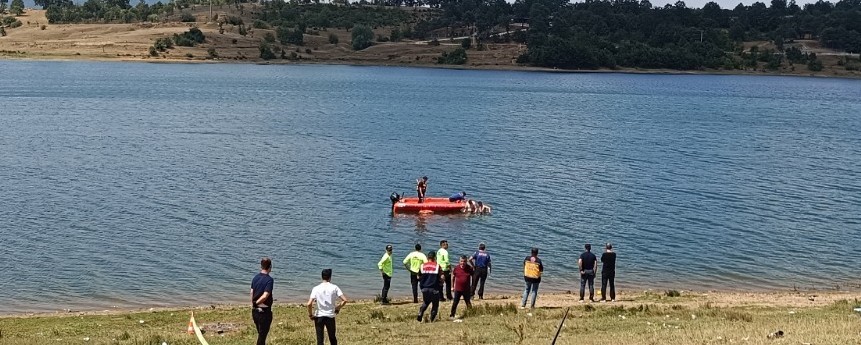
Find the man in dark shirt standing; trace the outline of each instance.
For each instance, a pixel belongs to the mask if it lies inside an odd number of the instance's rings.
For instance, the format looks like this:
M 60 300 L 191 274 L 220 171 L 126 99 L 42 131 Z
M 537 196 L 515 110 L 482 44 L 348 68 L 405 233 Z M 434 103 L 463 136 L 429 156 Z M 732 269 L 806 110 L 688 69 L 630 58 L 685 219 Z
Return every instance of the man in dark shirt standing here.
M 436 253 L 432 251 L 427 254 L 428 261 L 422 264 L 419 277 L 421 290 L 423 298 L 423 302 L 419 309 L 419 313 L 417 317 L 417 321 L 421 322 L 425 311 L 430 304 L 431 310 L 429 319 L 430 323 L 434 321 L 438 313 L 440 298 L 440 293 L 442 286 L 440 271 L 440 267 L 436 262 Z
M 586 243 L 585 246 L 586 251 L 581 254 L 578 260 L 578 264 L 581 278 L 580 287 L 580 297 L 579 302 L 583 303 L 584 299 L 585 286 L 588 284 L 589 288 L 589 300 L 594 303 L 594 284 L 595 272 L 597 268 L 597 258 L 591 251 L 591 244 Z
M 487 278 L 491 272 L 492 267 L 490 254 L 486 252 L 486 247 L 484 243 L 480 243 L 478 251 L 474 253 L 470 260 L 475 269 L 473 279 L 473 283 L 471 296 L 475 296 L 477 290 L 478 299 L 483 299 L 485 284 Z
M 273 291 L 274 279 L 268 275 L 271 271 L 271 259 L 267 257 L 261 258 L 261 271 L 252 279 L 251 286 L 252 316 L 258 335 L 256 345 L 265 345 L 266 340 L 273 318 L 271 309 L 273 300 L 272 291 Z
M 601 289 L 602 293 L 601 302 L 605 302 L 608 293 L 607 289 L 609 284 L 609 294 L 611 302 L 615 302 L 615 283 L 614 285 L 615 272 L 616 254 L 612 249 L 613 247 L 611 243 L 607 243 L 605 247 L 605 252 L 601 255 L 602 269 Z

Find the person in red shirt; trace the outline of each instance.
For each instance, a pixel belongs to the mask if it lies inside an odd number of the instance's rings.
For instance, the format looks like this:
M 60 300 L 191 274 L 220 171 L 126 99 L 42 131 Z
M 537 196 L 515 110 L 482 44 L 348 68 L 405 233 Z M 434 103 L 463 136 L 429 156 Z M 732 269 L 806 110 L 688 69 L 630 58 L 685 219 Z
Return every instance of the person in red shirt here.
M 462 297 L 468 308 L 471 308 L 470 282 L 471 282 L 473 271 L 471 266 L 467 264 L 468 257 L 461 255 L 459 263 L 453 270 L 453 276 L 454 296 L 450 314 L 450 319 L 454 319 L 459 302 Z

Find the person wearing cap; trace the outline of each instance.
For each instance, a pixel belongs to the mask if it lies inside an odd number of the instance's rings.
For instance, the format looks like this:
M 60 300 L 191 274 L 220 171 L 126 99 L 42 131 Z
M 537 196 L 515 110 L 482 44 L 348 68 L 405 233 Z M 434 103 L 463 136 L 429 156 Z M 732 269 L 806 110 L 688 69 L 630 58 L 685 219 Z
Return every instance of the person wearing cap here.
M 421 322 L 424 314 L 428 307 L 431 306 L 429 321 L 433 322 L 437 316 L 439 307 L 441 284 L 440 267 L 435 260 L 436 254 L 432 251 L 427 254 L 427 262 L 421 265 L 420 272 L 420 282 L 423 299 L 423 302 L 419 310 L 417 321 Z
M 422 247 L 419 243 L 415 245 L 415 250 L 406 256 L 403 262 L 405 268 L 410 271 L 410 278 L 413 296 L 413 303 L 418 303 L 418 291 L 419 275 L 422 265 L 427 262 L 427 258 L 424 253 L 421 252 Z
M 381 293 L 381 304 L 386 305 L 390 303 L 387 297 L 390 286 L 391 278 L 393 274 L 392 255 L 393 249 L 392 245 L 388 245 L 385 247 L 385 251 L 382 257 L 378 263 L 378 268 L 381 273 L 383 281 L 383 285 Z
M 252 316 L 258 335 L 256 345 L 264 345 L 270 329 L 273 318 L 272 310 L 273 296 L 272 296 L 274 280 L 269 274 L 271 271 L 271 259 L 267 257 L 263 257 L 260 262 L 261 270 L 252 280 L 250 293 L 252 304 Z
M 615 302 L 615 285 L 614 281 L 615 275 L 616 254 L 613 250 L 613 246 L 610 242 L 605 245 L 605 252 L 601 255 L 602 269 L 601 289 L 602 293 L 600 302 L 605 302 L 608 294 L 608 285 L 609 287 L 609 296 L 611 302 Z
M 524 263 L 524 279 L 526 283 L 521 302 L 521 308 L 525 308 L 530 292 L 533 296 L 530 308 L 534 308 L 537 298 L 537 292 L 541 281 L 541 277 L 544 268 L 541 259 L 538 258 L 538 248 L 531 248 L 531 255 L 525 258 Z
M 479 299 L 483 299 L 485 284 L 487 278 L 491 273 L 492 266 L 490 254 L 486 250 L 486 245 L 480 242 L 478 251 L 474 253 L 470 260 L 470 262 L 475 269 L 473 279 L 472 296 L 476 296 L 476 288 Z
M 347 302 L 347 298 L 338 286 L 331 283 L 332 269 L 324 269 L 321 273 L 322 282 L 312 289 L 309 300 L 307 303 L 308 316 L 315 324 L 317 345 L 323 345 L 324 341 L 324 336 L 323 332 L 325 327 L 331 345 L 337 345 L 336 328 L 335 317 Z M 312 308 L 316 303 L 316 311 Z
M 589 300 L 594 303 L 594 284 L 595 272 L 597 268 L 597 258 L 591 251 L 591 244 L 586 243 L 585 246 L 585 251 L 580 256 L 578 260 L 578 265 L 581 277 L 580 288 L 580 297 L 579 302 L 584 302 L 584 298 L 585 288 L 588 283 L 589 290 Z
M 418 197 L 418 202 L 421 203 L 424 201 L 425 195 L 427 188 L 428 177 L 424 175 L 421 179 L 417 179 L 417 184 L 416 189 Z
M 446 299 L 450 300 L 452 299 L 451 288 L 451 268 L 448 251 L 448 244 L 447 240 L 440 240 L 440 247 L 436 254 L 437 261 L 441 269 L 442 279 L 445 285 L 445 295 L 441 294 L 440 301 L 444 302 Z
M 450 320 L 454 320 L 459 302 L 462 298 L 467 306 L 467 308 L 471 308 L 471 297 L 470 295 L 471 291 L 470 287 L 472 278 L 473 271 L 472 267 L 468 264 L 468 260 L 467 256 L 463 255 L 460 258 L 459 263 L 453 270 L 453 278 L 454 292 L 450 315 Z

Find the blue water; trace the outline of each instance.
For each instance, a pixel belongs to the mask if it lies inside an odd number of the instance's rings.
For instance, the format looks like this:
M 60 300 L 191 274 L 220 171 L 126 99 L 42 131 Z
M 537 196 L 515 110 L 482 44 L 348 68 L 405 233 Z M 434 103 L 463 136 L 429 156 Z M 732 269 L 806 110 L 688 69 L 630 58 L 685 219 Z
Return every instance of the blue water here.
M 323 267 L 334 268 L 334 280 L 351 297 L 373 297 L 381 284 L 375 265 L 388 242 L 400 261 L 417 241 L 433 250 L 440 239 L 449 239 L 452 255 L 471 254 L 479 242 L 487 242 L 495 267 L 488 284 L 489 293 L 509 293 L 521 287 L 523 259 L 533 245 L 539 247 L 546 266 L 543 291 L 575 289 L 576 259 L 584 243 L 614 242 L 619 254 L 617 279 L 620 289 L 656 288 L 762 290 L 861 285 L 861 81 L 788 77 L 537 73 L 342 66 L 287 66 L 0 61 L 0 192 L 0 313 L 244 302 L 261 256 L 273 257 L 277 299 L 287 302 L 305 299 Z M 463 190 L 495 207 L 492 216 L 390 216 L 388 196 L 392 191 L 413 193 L 415 177 L 430 176 L 429 195 L 444 195 Z M 405 297 L 409 292 L 408 274 L 396 268 L 392 293 Z

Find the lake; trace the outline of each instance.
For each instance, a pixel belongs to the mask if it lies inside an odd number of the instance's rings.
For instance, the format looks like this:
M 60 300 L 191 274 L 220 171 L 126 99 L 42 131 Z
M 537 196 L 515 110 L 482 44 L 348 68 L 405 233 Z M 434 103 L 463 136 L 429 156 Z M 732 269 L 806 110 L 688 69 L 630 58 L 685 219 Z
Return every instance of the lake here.
M 400 298 L 409 295 L 409 274 L 397 265 L 418 241 L 429 251 L 447 238 L 451 255 L 470 254 L 485 241 L 496 268 L 488 281 L 488 293 L 515 293 L 522 288 L 522 261 L 532 246 L 540 248 L 546 269 L 542 291 L 579 289 L 576 259 L 587 241 L 598 253 L 603 243 L 612 241 L 618 252 L 617 288 L 752 290 L 861 287 L 861 80 L 764 76 L 581 74 L 349 66 L 0 61 L 4 83 L 0 84 L 0 191 L 0 313 L 193 305 L 245 301 L 261 255 L 274 258 L 275 296 L 281 303 L 305 300 L 323 268 L 334 268 L 334 280 L 351 298 L 375 296 L 382 284 L 376 266 L 386 244 L 394 244 L 396 263 L 392 294 Z M 414 193 L 416 177 L 430 176 L 428 195 L 447 195 L 462 190 L 494 207 L 490 216 L 391 216 L 389 193 Z

